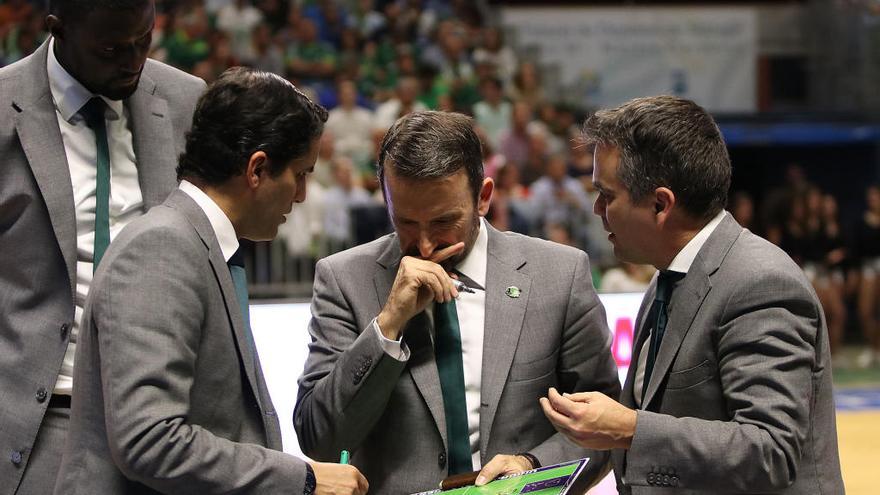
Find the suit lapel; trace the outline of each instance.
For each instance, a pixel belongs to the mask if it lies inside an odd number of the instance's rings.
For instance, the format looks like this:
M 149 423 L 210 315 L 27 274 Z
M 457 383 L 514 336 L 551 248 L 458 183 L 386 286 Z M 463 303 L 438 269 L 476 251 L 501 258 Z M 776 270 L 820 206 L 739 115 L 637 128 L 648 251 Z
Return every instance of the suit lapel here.
M 147 74 L 143 74 L 137 90 L 126 102 L 131 114 L 133 143 L 140 186 L 146 209 L 163 202 L 168 191 L 174 190 L 176 182 L 173 176 L 166 171 L 175 169 L 177 160 L 176 149 L 167 149 L 177 142 L 173 133 L 173 126 L 170 119 L 167 101 L 155 94 L 156 84 Z
M 72 293 L 76 289 L 76 228 L 75 209 L 69 167 L 50 89 L 46 68 L 49 42 L 45 41 L 30 59 L 26 70 L 17 82 L 19 87 L 15 94 L 22 96 L 13 98 L 11 104 L 17 111 L 13 115 L 16 132 L 47 208 L 50 221 L 65 262 Z
M 519 270 L 528 262 L 510 240 L 486 223 L 483 224 L 488 228 L 488 258 L 486 281 L 485 321 L 481 381 L 481 404 L 485 406 L 480 416 L 480 452 L 486 452 L 496 411 L 517 347 L 530 294 L 532 278 Z M 520 293 L 518 298 L 508 297 L 505 290 L 509 287 L 519 287 Z
M 240 359 L 252 391 L 262 411 L 266 411 L 263 404 L 264 400 L 262 396 L 256 361 L 235 291 L 232 278 L 213 229 L 204 213 L 192 199 L 185 193 L 176 189 L 165 202 L 169 206 L 181 211 L 195 229 L 207 248 L 208 259 L 223 298 L 228 318 L 234 334 L 234 338 Z
M 432 416 L 445 445 L 447 445 L 447 435 L 441 387 L 433 349 L 433 342 L 431 334 L 431 323 L 426 313 L 421 312 L 408 322 L 403 333 L 405 342 L 411 352 L 407 368 L 417 388 Z M 401 256 L 397 236 L 393 234 L 386 238 L 386 248 L 377 260 L 379 266 L 374 277 L 377 296 L 377 314 L 387 300 L 397 272 Z
M 719 267 L 733 243 L 742 231 L 741 227 L 735 222 L 729 214 L 725 216 L 700 250 L 686 276 L 674 290 L 668 310 L 669 318 L 665 333 L 659 350 L 645 398 L 643 409 L 647 406 L 657 393 L 660 386 L 674 361 L 679 349 L 693 322 L 702 304 L 712 287 L 710 277 Z
M 641 351 L 648 334 L 649 327 L 646 323 L 649 319 L 649 313 L 656 291 L 656 281 L 657 277 L 655 273 L 654 278 L 644 296 L 637 315 L 635 327 L 637 332 L 634 340 L 630 363 L 627 374 L 621 394 L 621 403 L 628 407 L 636 407 L 634 392 L 634 382 Z

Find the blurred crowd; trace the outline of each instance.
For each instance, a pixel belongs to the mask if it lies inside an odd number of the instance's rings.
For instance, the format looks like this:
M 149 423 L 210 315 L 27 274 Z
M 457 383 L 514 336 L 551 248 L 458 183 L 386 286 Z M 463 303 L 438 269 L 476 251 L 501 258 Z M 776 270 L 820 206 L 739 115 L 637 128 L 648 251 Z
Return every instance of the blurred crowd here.
M 592 154 L 575 140 L 587 110 L 559 103 L 542 83 L 540 66 L 507 40 L 483 2 L 453 0 L 158 0 L 151 56 L 212 82 L 229 66 L 246 65 L 283 75 L 330 110 L 315 175 L 310 179 L 308 200 L 293 211 L 280 237 L 290 258 L 305 260 L 296 277 L 307 277 L 314 259 L 375 238 L 391 230 L 375 174 L 375 160 L 383 135 L 397 118 L 413 110 L 434 109 L 462 112 L 474 116 L 482 139 L 486 174 L 495 179 L 496 189 L 488 219 L 496 228 L 534 235 L 584 249 L 591 255 L 596 285 L 605 292 L 643 291 L 654 273 L 650 268 L 616 263 L 601 221 L 591 213 L 596 192 L 592 186 Z M 796 169 L 785 186 L 764 195 L 758 212 L 754 200 L 744 192 L 731 195 L 730 210 L 740 223 L 784 248 L 803 267 L 823 303 L 834 349 L 838 349 L 849 319 L 855 317 L 871 347 L 857 358 L 860 366 L 880 365 L 880 323 L 876 309 L 880 300 L 880 187 L 868 187 L 864 216 L 849 229 L 839 219 L 836 199 L 805 180 Z M 37 0 L 5 0 L 0 7 L 0 65 L 10 64 L 33 52 L 45 39 L 45 2 Z

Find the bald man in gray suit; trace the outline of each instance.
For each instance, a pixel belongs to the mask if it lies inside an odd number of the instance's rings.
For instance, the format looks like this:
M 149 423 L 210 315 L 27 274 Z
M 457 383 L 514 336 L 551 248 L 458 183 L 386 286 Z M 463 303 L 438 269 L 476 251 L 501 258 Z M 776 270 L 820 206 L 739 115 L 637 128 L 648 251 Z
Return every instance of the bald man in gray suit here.
M 67 429 L 77 332 L 96 257 L 96 246 L 104 246 L 128 222 L 164 200 L 176 185 L 174 170 L 197 99 L 204 89 L 203 81 L 146 57 L 154 21 L 153 0 L 53 0 L 47 23 L 53 36 L 32 55 L 0 71 L 0 160 L 3 176 L 0 182 L 0 453 L 0 495 L 44 495 L 52 491 Z M 109 159 L 103 181 L 98 181 L 98 141 L 105 145 Z M 90 122 L 85 116 L 89 103 L 98 104 L 97 119 Z M 96 229 L 96 218 L 103 218 L 102 228 Z
M 687 99 L 663 96 L 634 99 L 615 109 L 598 112 L 585 123 L 586 142 L 595 147 L 593 180 L 600 194 L 593 209 L 601 217 L 618 258 L 635 263 L 650 263 L 660 271 L 648 290 L 638 315 L 633 358 L 620 400 L 592 390 L 564 397 L 553 390 L 541 401 L 548 419 L 571 439 L 585 447 L 615 450 L 615 469 L 620 494 L 678 493 L 683 494 L 773 493 L 802 495 L 843 493 L 837 441 L 827 329 L 822 308 L 810 284 L 798 266 L 778 247 L 742 228 L 724 209 L 731 176 L 731 165 L 718 127 L 707 112 Z

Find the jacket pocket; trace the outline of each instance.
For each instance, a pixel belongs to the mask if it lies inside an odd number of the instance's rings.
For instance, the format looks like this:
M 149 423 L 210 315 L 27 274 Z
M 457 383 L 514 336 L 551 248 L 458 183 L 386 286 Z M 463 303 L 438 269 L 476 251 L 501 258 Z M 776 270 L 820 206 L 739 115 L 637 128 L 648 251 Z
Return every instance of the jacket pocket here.
M 702 383 L 712 378 L 715 374 L 715 370 L 711 363 L 708 359 L 693 367 L 678 371 L 670 372 L 666 384 L 666 390 L 678 390 L 688 388 Z

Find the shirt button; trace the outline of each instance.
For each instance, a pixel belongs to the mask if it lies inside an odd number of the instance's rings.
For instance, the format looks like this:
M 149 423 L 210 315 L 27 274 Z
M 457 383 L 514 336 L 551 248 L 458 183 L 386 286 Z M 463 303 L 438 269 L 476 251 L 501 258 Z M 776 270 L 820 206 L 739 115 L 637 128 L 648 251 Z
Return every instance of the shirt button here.
M 13 464 L 18 465 L 22 462 L 22 453 L 19 451 L 13 451 L 11 454 L 10 459 Z
M 48 396 L 47 390 L 45 388 L 41 387 L 37 390 L 37 391 L 35 395 L 36 400 L 41 403 L 45 402 Z
M 69 333 L 70 327 L 69 323 L 65 323 L 61 325 L 60 330 L 60 335 L 62 339 L 66 339 Z
M 440 452 L 438 456 L 438 465 L 441 469 L 445 467 L 446 465 L 446 453 L 444 452 Z

